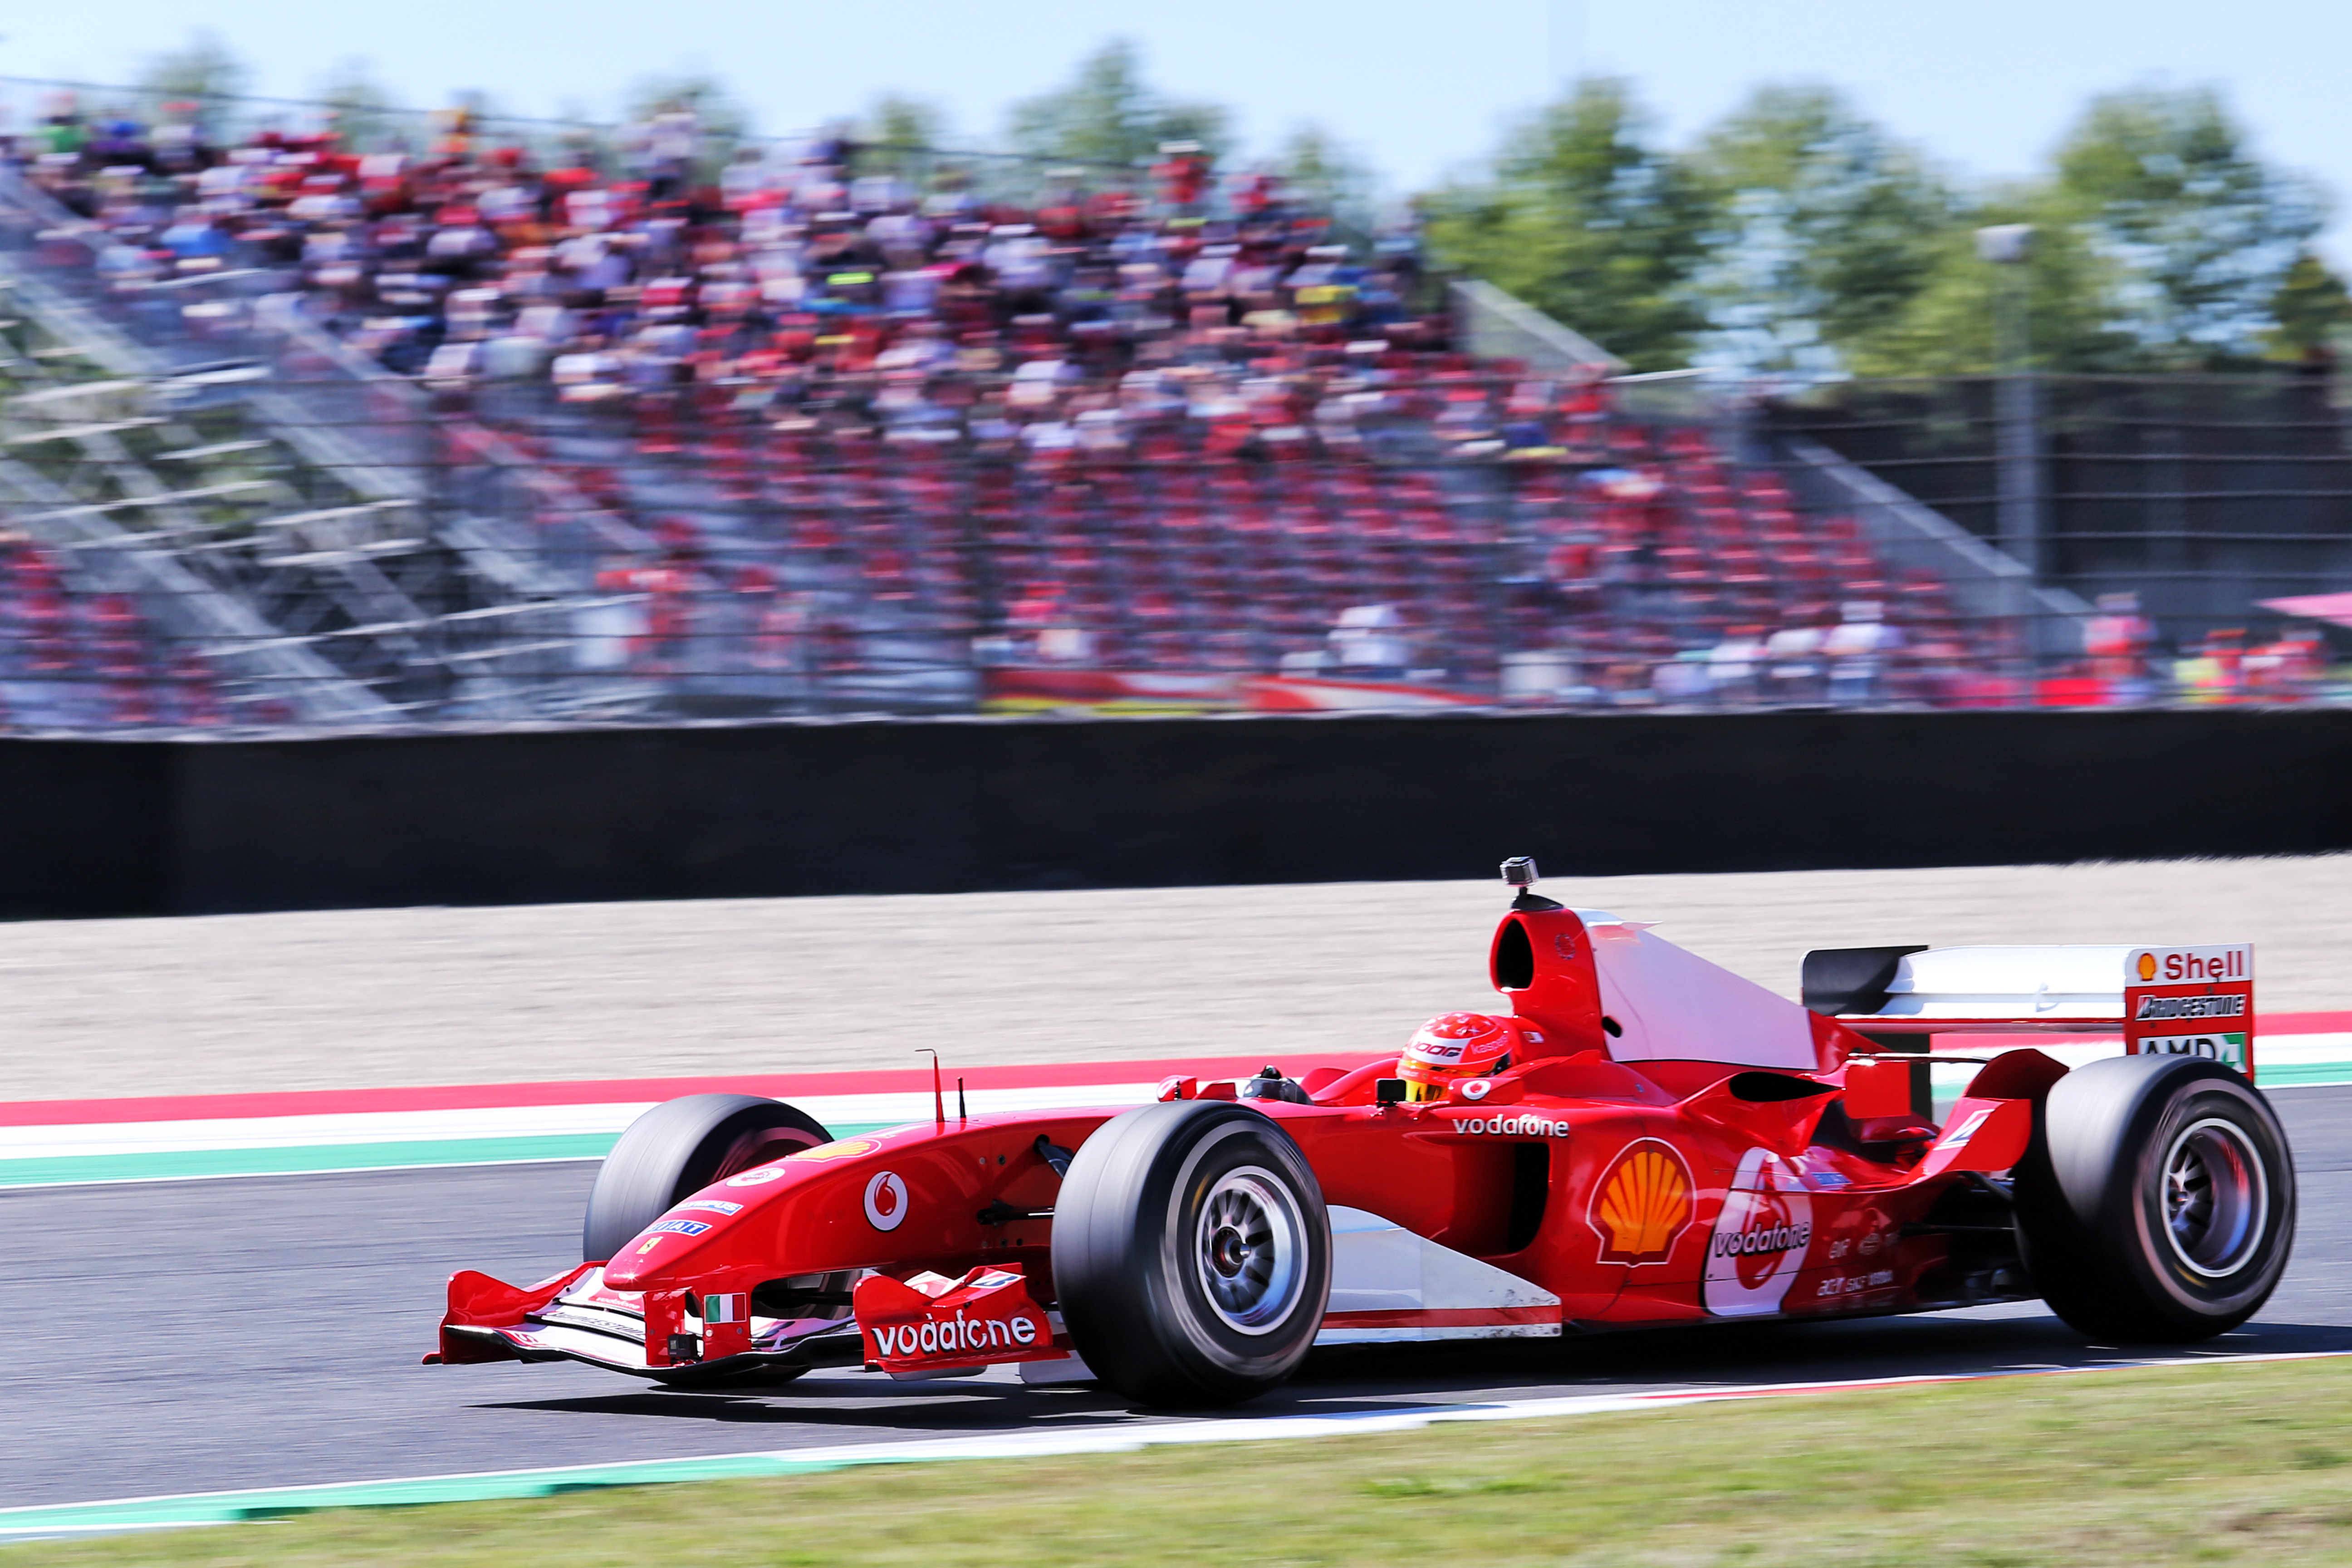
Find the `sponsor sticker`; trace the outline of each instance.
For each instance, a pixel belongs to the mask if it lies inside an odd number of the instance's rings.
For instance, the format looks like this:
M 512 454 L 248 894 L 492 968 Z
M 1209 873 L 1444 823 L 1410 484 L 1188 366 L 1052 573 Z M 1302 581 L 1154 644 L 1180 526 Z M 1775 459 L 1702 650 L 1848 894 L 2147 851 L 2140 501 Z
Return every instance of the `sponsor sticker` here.
M 727 1186 L 738 1188 L 756 1186 L 778 1180 L 787 1173 L 780 1165 L 769 1165 L 745 1172 L 727 1179 Z
M 879 1145 L 866 1137 L 837 1141 L 798 1152 L 785 1157 L 791 1160 L 814 1162 L 853 1157 L 873 1152 Z
M 1456 1119 L 1453 1130 L 1465 1134 L 1516 1137 L 1568 1137 L 1570 1124 L 1565 1120 L 1556 1120 L 1530 1113 L 1497 1117 Z
M 673 1234 L 689 1237 L 700 1236 L 712 1228 L 711 1223 L 680 1218 L 673 1218 L 661 1221 L 649 1227 L 649 1232 Z
M 882 1171 L 875 1174 L 866 1186 L 864 1196 L 865 1215 L 877 1231 L 887 1232 L 897 1229 L 905 1221 L 909 1206 L 908 1190 L 902 1178 L 893 1172 Z
M 1464 1099 L 1475 1102 L 1482 1100 L 1491 1092 L 1494 1086 L 1490 1079 L 1475 1079 L 1466 1081 L 1460 1086 L 1460 1093 Z
M 677 1210 L 710 1212 L 729 1215 L 740 1212 L 743 1205 L 717 1199 L 695 1198 L 672 1205 Z
M 2239 1033 L 2147 1037 L 2140 1039 L 2138 1046 L 2141 1053 L 2187 1055 L 2212 1059 L 2242 1071 L 2244 1067 L 2246 1035 Z
M 963 1355 L 993 1349 L 1024 1350 L 1035 1346 L 1041 1336 L 1038 1321 L 1024 1313 L 1016 1313 L 1008 1319 L 968 1318 L 960 1312 L 954 1320 L 880 1325 L 872 1330 L 877 1345 L 884 1355 L 894 1358 L 937 1355 Z
M 1965 1146 L 1992 1114 L 1992 1107 L 1978 1109 L 1959 1126 L 1943 1139 L 1942 1145 L 1947 1148 L 1958 1148 Z
M 1587 1220 L 1601 1238 L 1600 1261 L 1634 1266 L 1665 1261 L 1692 1218 L 1694 1184 L 1681 1153 L 1661 1139 L 1643 1138 L 1629 1143 L 1618 1152 L 1597 1184 Z
M 2241 944 L 2224 947 L 2135 950 L 2126 963 L 2128 1020 L 2126 1030 L 2126 1048 L 2133 1053 L 2194 1055 L 2223 1063 L 2240 1072 L 2252 1069 L 2252 947 Z
M 2189 996 L 2142 996 L 2134 1014 L 2134 1021 L 2188 1019 L 2212 1017 L 2236 1017 L 2244 1016 L 2247 999 L 2241 994 Z
M 2252 978 L 2252 947 L 2246 943 L 2207 947 L 2136 950 L 2126 963 L 2126 976 L 2141 984 L 2177 984 L 2250 982 Z
M 1778 1313 L 1809 1248 L 1813 1234 L 1811 1195 L 1793 1165 L 1768 1151 L 1753 1147 L 1743 1155 L 1710 1237 L 1703 1291 L 1704 1306 L 1712 1314 L 1727 1318 Z

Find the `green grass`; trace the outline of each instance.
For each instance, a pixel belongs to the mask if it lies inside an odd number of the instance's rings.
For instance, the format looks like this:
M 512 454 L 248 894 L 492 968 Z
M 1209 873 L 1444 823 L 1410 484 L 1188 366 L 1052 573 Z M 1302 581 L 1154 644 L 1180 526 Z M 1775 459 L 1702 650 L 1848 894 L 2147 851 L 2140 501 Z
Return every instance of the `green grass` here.
M 5 1568 L 49 1564 L 424 1564 L 799 1568 L 803 1565 L 1154 1564 L 1724 1565 L 1727 1568 L 2025 1568 L 2221 1563 L 2342 1565 L 2352 1552 L 2352 1360 L 2049 1377 L 1803 1397 L 1538 1422 L 1451 1424 L 1405 1435 L 1159 1449 L 1126 1456 L 879 1467 L 782 1480 L 730 1481 L 567 1494 L 541 1500 L 314 1515 L 296 1520 L 8 1549 Z

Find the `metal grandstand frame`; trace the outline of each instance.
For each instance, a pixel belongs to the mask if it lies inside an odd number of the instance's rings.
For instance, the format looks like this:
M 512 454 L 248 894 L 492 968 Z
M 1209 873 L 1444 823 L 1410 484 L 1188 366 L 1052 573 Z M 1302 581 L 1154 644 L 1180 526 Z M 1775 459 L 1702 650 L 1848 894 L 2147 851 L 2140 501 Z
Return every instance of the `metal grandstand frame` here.
M 104 591 L 131 593 L 170 639 L 230 677 L 255 716 L 278 712 L 315 723 L 396 723 L 406 714 L 504 721 L 635 710 L 651 699 L 622 679 L 572 679 L 572 617 L 612 602 L 593 590 L 595 551 L 644 551 L 645 537 L 518 457 L 500 436 L 439 415 L 424 389 L 366 362 L 296 314 L 272 309 L 259 276 L 235 268 L 185 278 L 144 277 L 140 258 L 6 169 L 0 169 L 0 282 L 13 301 L 0 478 L 11 521 Z M 41 248 L 85 251 L 84 265 L 37 265 Z

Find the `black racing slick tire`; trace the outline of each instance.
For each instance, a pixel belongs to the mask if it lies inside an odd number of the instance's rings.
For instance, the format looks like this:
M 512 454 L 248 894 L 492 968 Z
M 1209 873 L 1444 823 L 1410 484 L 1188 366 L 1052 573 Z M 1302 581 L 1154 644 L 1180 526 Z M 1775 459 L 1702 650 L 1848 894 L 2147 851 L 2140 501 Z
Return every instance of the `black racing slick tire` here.
M 703 1094 L 667 1101 L 642 1114 L 625 1131 L 601 1167 L 586 1206 L 582 1240 L 583 1261 L 605 1261 L 677 1202 L 722 1177 L 833 1140 L 822 1124 L 792 1106 L 772 1100 L 743 1095 Z
M 1142 1107 L 1109 1120 L 1077 1149 L 1056 1198 L 1051 1237 L 1054 1284 L 1074 1348 L 1101 1383 L 1141 1405 L 1191 1409 L 1235 1404 L 1265 1393 L 1289 1377 L 1311 1348 L 1328 1304 L 1331 1262 L 1330 1226 L 1318 1182 L 1295 1142 L 1268 1116 L 1227 1101 L 1179 1100 Z
M 2142 1055 L 2101 1059 L 2076 1069 L 2054 1084 L 2038 1114 L 2035 1136 L 2015 1178 L 2017 1220 L 2026 1272 L 2054 1312 L 2077 1331 L 2106 1342 L 2179 1342 L 2205 1339 L 2234 1328 L 2259 1310 L 2281 1279 L 2292 1250 L 2296 1205 L 2294 1165 L 2284 1129 L 2266 1101 L 2242 1076 L 2213 1061 L 2188 1057 Z

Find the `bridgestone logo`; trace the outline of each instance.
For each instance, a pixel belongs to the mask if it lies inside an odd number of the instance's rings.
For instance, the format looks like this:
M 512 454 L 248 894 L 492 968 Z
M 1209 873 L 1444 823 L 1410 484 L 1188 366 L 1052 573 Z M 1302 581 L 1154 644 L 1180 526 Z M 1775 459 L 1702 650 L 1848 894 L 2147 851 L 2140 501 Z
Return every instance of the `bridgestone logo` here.
M 1534 1137 L 1567 1137 L 1570 1132 L 1570 1124 L 1564 1121 L 1554 1121 L 1532 1115 L 1484 1119 L 1476 1118 L 1456 1121 L 1454 1130 L 1465 1134 Z
M 1810 1241 L 1811 1226 L 1809 1221 L 1792 1225 L 1783 1225 L 1743 1231 L 1733 1235 L 1717 1234 L 1713 1238 L 1713 1250 L 1719 1258 L 1792 1251 L 1806 1247 Z
M 2182 997 L 2147 996 L 2142 998 L 2134 1021 L 2240 1016 L 2245 1013 L 2246 997 L 2235 994 Z

